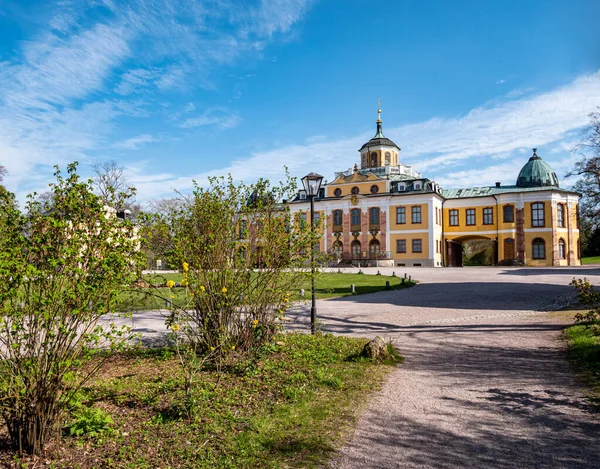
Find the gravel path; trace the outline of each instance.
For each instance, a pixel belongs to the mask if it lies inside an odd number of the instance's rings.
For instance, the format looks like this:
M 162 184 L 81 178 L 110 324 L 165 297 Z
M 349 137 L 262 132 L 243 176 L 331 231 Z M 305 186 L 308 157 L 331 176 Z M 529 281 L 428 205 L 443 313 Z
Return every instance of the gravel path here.
M 395 371 L 359 421 L 355 435 L 331 463 L 331 468 L 438 468 L 442 469 L 477 468 L 503 469 L 524 468 L 600 468 L 600 416 L 584 401 L 582 388 L 566 361 L 564 343 L 559 338 L 565 319 L 560 314 L 543 312 L 565 304 L 572 295 L 566 285 L 574 275 L 588 277 L 596 284 L 600 283 L 597 269 L 518 269 L 514 270 L 452 269 L 425 269 L 411 274 L 425 282 L 414 289 L 319 302 L 319 317 L 324 320 L 323 330 L 369 336 L 379 334 L 393 339 L 407 361 Z M 299 307 L 293 314 L 296 326 L 306 324 L 306 311 Z

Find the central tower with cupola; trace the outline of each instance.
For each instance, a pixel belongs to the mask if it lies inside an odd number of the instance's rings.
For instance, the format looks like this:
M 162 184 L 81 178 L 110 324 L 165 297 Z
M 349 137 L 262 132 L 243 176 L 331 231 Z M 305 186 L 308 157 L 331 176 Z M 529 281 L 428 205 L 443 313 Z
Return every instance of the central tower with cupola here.
M 384 136 L 382 130 L 381 109 L 379 105 L 378 109 L 377 128 L 376 135 L 363 145 L 359 151 L 361 155 L 361 169 L 365 169 L 383 167 L 393 167 L 399 165 L 399 156 L 400 148 L 391 140 Z

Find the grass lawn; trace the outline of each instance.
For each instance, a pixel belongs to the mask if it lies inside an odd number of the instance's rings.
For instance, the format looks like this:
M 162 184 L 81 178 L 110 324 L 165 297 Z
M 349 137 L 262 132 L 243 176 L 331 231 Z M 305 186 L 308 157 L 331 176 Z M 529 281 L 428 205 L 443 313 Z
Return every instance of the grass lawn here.
M 386 287 L 386 281 L 390 281 L 390 290 L 396 290 L 414 286 L 415 281 L 402 283 L 403 278 L 379 275 L 370 275 L 351 273 L 319 273 L 315 279 L 316 289 L 316 295 L 319 299 L 339 297 L 352 295 L 351 284 L 355 284 L 355 294 L 363 294 L 384 291 Z M 122 311 L 130 311 L 166 308 L 166 302 L 151 293 L 156 293 L 164 298 L 171 294 L 175 297 L 171 300 L 176 304 L 185 304 L 186 288 L 173 288 L 171 293 L 167 287 L 155 289 L 142 289 L 138 291 L 130 291 L 122 294 L 122 300 L 118 309 Z M 143 279 L 154 285 L 164 285 L 169 279 L 179 283 L 183 276 L 178 273 L 169 273 L 165 274 L 146 274 Z M 311 280 L 307 277 L 291 294 L 292 301 L 306 300 L 310 299 L 311 291 Z M 306 291 L 303 299 L 300 294 L 300 288 Z
M 590 264 L 600 264 L 600 256 L 596 256 L 592 257 L 583 257 L 582 256 L 581 261 L 583 265 Z
M 565 335 L 568 341 L 569 353 L 570 358 L 580 372 L 585 382 L 591 387 L 592 393 L 592 400 L 598 406 L 600 406 L 600 337 L 592 335 L 592 330 L 584 325 L 574 325 L 565 329 Z
M 343 440 L 367 398 L 380 384 L 393 367 L 357 357 L 367 340 L 327 335 L 286 334 L 278 337 L 277 342 L 261 351 L 259 355 L 223 369 L 220 379 L 215 371 L 204 371 L 199 378 L 195 395 L 200 419 L 190 422 L 181 410 L 184 394 L 180 368 L 174 353 L 168 349 L 152 349 L 113 357 L 98 377 L 85 388 L 79 399 L 81 407 L 99 409 L 103 430 L 90 433 L 89 414 L 86 422 L 73 421 L 65 427 L 84 429 L 81 436 L 68 436 L 68 432 L 47 447 L 47 452 L 39 463 L 45 467 L 90 469 L 95 468 L 314 468 L 318 467 Z M 8 450 L 0 448 L 0 467 L 10 467 L 16 456 Z M 40 467 L 36 461 L 26 458 L 16 467 Z

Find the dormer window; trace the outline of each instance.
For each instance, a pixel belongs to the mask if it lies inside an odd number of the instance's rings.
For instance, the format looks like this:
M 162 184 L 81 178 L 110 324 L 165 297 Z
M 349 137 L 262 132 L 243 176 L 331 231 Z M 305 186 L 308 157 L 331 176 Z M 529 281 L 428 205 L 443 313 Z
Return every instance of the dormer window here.
M 406 189 L 406 185 L 404 184 L 399 184 L 398 186 L 398 190 L 401 191 L 405 191 Z
M 300 200 L 306 200 L 306 193 L 304 192 L 300 192 Z
M 420 182 L 415 182 L 414 186 L 415 190 L 421 190 L 422 188 L 422 183 Z

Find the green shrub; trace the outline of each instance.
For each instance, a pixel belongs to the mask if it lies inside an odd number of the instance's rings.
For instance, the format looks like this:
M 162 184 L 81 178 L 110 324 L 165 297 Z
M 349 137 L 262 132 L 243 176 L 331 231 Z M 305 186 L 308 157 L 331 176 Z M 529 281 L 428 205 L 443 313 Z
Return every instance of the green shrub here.
M 67 431 L 68 435 L 76 437 L 85 436 L 94 438 L 101 434 L 110 433 L 113 431 L 112 426 L 114 422 L 111 416 L 100 408 L 84 407 L 76 414 L 76 419 L 67 426 Z

